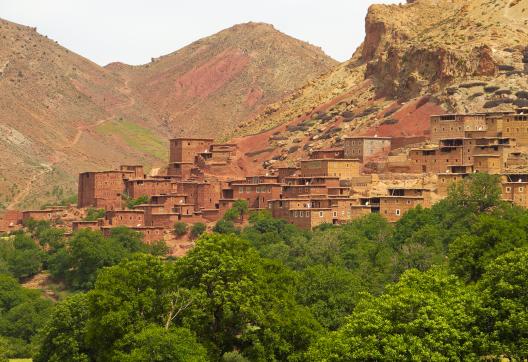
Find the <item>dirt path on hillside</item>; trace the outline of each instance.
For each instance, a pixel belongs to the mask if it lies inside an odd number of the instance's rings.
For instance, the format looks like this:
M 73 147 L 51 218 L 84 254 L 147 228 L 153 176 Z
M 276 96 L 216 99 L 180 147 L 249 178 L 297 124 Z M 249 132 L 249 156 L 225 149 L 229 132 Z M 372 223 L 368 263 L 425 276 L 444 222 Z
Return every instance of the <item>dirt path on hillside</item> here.
M 119 91 L 127 96 L 127 101 L 121 104 L 116 105 L 110 112 L 110 116 L 99 120 L 91 125 L 81 125 L 77 127 L 77 130 L 72 140 L 59 149 L 54 152 L 50 159 L 51 159 L 50 164 L 41 164 L 44 168 L 44 169 L 34 174 L 28 181 L 22 190 L 18 192 L 7 206 L 7 210 L 12 210 L 24 200 L 30 193 L 38 180 L 54 170 L 52 167 L 64 161 L 66 157 L 66 153 L 64 151 L 75 147 L 79 142 L 84 132 L 95 128 L 115 118 L 119 110 L 133 107 L 136 103 L 135 98 L 130 96 L 133 93 L 129 86 L 129 80 L 126 80 L 123 87 L 118 88 Z

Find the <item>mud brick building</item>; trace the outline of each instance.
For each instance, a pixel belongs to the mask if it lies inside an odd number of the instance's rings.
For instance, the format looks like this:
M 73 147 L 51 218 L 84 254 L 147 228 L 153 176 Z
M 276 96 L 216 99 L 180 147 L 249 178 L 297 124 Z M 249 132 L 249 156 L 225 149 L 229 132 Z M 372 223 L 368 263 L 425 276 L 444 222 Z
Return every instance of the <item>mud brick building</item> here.
M 514 174 L 506 174 L 502 175 L 502 199 L 513 203 L 519 206 L 528 207 L 528 173 L 518 173 Z
M 306 177 L 323 176 L 333 176 L 338 177 L 341 179 L 350 179 L 360 175 L 360 167 L 361 165 L 358 159 L 309 159 L 309 160 L 300 160 L 301 175 Z
M 147 196 L 149 197 L 162 194 L 170 194 L 172 191 L 172 184 L 170 179 L 153 179 L 130 179 L 125 181 L 125 195 L 130 198 L 135 199 L 143 196 Z
M 7 210 L 0 218 L 0 233 L 5 233 L 15 231 L 21 228 L 22 221 L 23 216 L 21 211 L 16 210 Z
M 145 225 L 145 214 L 143 210 L 112 210 L 106 212 L 105 218 L 107 222 L 106 225 L 117 226 L 140 227 Z
M 109 209 L 120 208 L 122 205 L 123 194 L 125 190 L 125 181 L 134 175 L 135 171 L 126 171 L 117 170 L 113 171 L 93 172 L 87 172 L 79 174 L 78 197 L 78 208 L 92 207 Z
M 353 159 L 358 159 L 362 162 L 375 156 L 389 153 L 391 149 L 391 137 L 379 137 L 359 136 L 357 137 L 347 137 L 344 141 L 344 158 Z
M 431 207 L 431 203 L 430 190 L 419 188 L 399 188 L 397 189 L 389 189 L 387 195 L 380 196 L 379 199 L 380 214 L 392 222 L 398 221 L 407 211 L 419 205 L 423 207 Z

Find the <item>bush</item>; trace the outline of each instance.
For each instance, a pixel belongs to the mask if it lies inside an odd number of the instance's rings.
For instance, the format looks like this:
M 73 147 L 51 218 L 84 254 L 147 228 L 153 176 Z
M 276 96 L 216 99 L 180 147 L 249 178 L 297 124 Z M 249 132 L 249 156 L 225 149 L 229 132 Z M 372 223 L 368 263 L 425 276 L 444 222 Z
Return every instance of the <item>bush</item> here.
M 498 86 L 486 86 L 488 87 L 484 87 L 484 91 L 487 93 L 493 93 L 501 88 Z
M 528 99 L 528 91 L 519 91 L 515 93 L 515 94 L 517 98 Z
M 126 202 L 126 204 L 127 208 L 132 209 L 136 206 L 148 203 L 150 200 L 148 196 L 144 195 L 134 199 L 128 199 Z
M 342 117 L 346 119 L 351 119 L 355 117 L 353 116 L 355 116 L 353 112 L 349 111 L 345 111 L 341 113 Z
M 85 221 L 95 221 L 100 218 L 103 218 L 105 215 L 105 209 L 101 209 L 89 208 L 87 211 L 85 219 Z
M 187 224 L 183 222 L 176 222 L 174 225 L 174 232 L 176 235 L 181 237 L 187 233 Z
M 487 109 L 489 108 L 493 108 L 497 107 L 502 104 L 509 104 L 513 103 L 513 100 L 509 98 L 505 98 L 503 99 L 499 99 L 488 101 L 483 105 L 483 108 Z
M 450 88 L 446 88 L 446 93 L 449 95 L 454 95 L 457 91 L 458 89 L 455 87 L 448 87 Z
M 388 119 L 384 120 L 381 124 L 384 125 L 391 125 L 398 124 L 399 122 L 398 120 L 394 119 Z
M 509 65 L 499 65 L 498 68 L 500 71 L 513 71 L 516 69 L 513 66 Z
M 512 91 L 508 89 L 503 89 L 496 91 L 495 94 L 496 95 L 500 96 L 505 95 L 511 95 L 512 93 Z
M 191 229 L 191 236 L 192 238 L 196 238 L 203 234 L 206 230 L 206 225 L 203 223 L 199 223 L 201 222 L 193 224 L 193 225 Z
M 303 132 L 308 130 L 308 127 L 304 125 L 291 125 L 286 127 L 289 132 L 294 132 L 301 131 Z
M 460 88 L 469 88 L 478 87 L 482 87 L 487 85 L 487 83 L 483 82 L 471 82 L 467 83 L 464 83 L 459 85 Z
M 513 102 L 513 103 L 515 106 L 521 108 L 528 107 L 528 99 L 518 99 Z
M 296 152 L 300 147 L 298 146 L 293 146 L 289 148 L 288 151 L 289 154 Z

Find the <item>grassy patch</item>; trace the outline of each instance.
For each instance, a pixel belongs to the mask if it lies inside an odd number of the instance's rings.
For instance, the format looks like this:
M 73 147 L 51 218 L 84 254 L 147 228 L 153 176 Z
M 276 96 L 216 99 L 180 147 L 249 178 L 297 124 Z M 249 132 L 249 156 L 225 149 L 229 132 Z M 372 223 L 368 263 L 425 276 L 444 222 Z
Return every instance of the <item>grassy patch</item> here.
M 104 135 L 112 135 L 120 137 L 127 145 L 134 149 L 143 153 L 151 155 L 162 160 L 166 160 L 167 156 L 167 144 L 161 139 L 151 130 L 129 121 L 123 120 L 115 120 L 113 121 L 107 122 L 97 127 L 98 132 Z

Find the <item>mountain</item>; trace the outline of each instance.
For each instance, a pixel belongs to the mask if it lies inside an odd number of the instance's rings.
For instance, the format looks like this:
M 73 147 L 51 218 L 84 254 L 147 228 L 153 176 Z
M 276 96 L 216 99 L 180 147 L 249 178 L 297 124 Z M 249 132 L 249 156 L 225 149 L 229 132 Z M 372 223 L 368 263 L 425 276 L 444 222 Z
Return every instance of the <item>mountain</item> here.
M 248 137 L 234 139 L 241 144 L 258 144 L 261 150 L 251 150 L 249 164 L 269 160 L 291 164 L 311 150 L 340 145 L 344 136 L 364 134 L 392 136 L 399 145 L 421 141 L 428 135 L 428 118 L 433 113 L 499 110 L 528 105 L 528 0 L 417 0 L 398 5 L 372 5 L 365 20 L 365 40 L 350 60 L 300 88 L 284 99 L 271 105 L 259 115 L 238 130 L 236 136 L 243 135 Z
M 140 66 L 129 66 L 118 63 L 109 64 L 106 68 L 126 81 L 139 99 L 156 112 L 157 118 L 174 134 L 188 136 L 197 134 L 208 137 L 214 137 L 233 130 L 235 126 L 257 114 L 265 105 L 278 101 L 294 89 L 303 85 L 306 81 L 331 69 L 338 63 L 327 56 L 318 48 L 288 36 L 274 29 L 271 25 L 259 23 L 248 23 L 235 26 L 195 42 L 176 52 L 154 59 L 148 64 Z
M 239 123 L 257 113 L 260 108 L 278 100 L 310 79 L 326 72 L 337 63 L 319 49 L 287 36 L 264 24 L 242 24 L 196 42 L 175 53 L 154 60 L 150 64 L 134 67 L 118 63 L 102 67 L 72 52 L 38 33 L 36 29 L 0 19 L 0 207 L 34 207 L 46 202 L 55 202 L 76 192 L 77 173 L 84 171 L 113 168 L 122 163 L 141 163 L 155 168 L 166 164 L 168 137 L 179 135 L 222 137 L 223 132 L 229 132 Z

